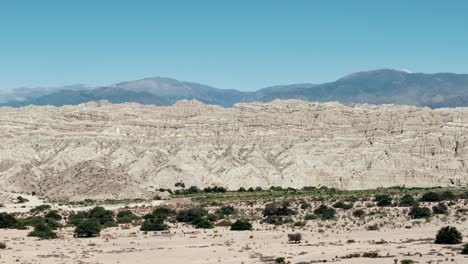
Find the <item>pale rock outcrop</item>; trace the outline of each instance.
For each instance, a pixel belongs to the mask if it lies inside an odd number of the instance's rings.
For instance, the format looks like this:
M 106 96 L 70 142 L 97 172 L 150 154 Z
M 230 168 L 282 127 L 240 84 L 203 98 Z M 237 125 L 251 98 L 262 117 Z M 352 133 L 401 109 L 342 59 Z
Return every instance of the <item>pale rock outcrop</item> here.
M 173 106 L 163 107 L 134 104 L 112 104 L 105 102 L 93 102 L 77 106 L 47 107 L 0 108 L 0 190 L 37 193 L 53 199 L 111 198 L 116 199 L 150 197 L 160 188 L 173 188 L 176 182 L 183 181 L 185 185 L 203 187 L 217 185 L 229 188 L 281 186 L 285 187 L 326 186 L 348 189 L 358 189 L 397 186 L 418 187 L 441 186 L 462 186 L 468 184 L 468 108 L 436 109 L 389 105 L 345 105 L 338 103 L 314 103 L 295 100 L 277 101 L 269 103 L 244 103 L 228 108 L 203 104 L 197 101 L 180 101 Z

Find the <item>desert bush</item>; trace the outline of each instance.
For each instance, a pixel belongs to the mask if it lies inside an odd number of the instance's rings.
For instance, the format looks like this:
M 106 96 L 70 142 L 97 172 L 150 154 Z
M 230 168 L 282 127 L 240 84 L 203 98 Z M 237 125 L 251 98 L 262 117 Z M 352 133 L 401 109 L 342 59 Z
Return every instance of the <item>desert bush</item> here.
M 111 211 L 98 206 L 99 207 L 95 207 L 89 211 L 89 218 L 98 220 L 101 225 L 106 227 L 115 226 L 114 213 Z
M 285 260 L 285 258 L 283 257 L 278 257 L 275 259 L 275 263 L 280 264 L 282 264 L 286 263 Z
M 190 222 L 194 220 L 195 219 L 202 218 L 208 214 L 208 213 L 205 209 L 198 207 L 194 208 L 191 208 L 186 210 L 182 210 L 178 212 L 176 216 L 176 220 L 179 222 Z
M 376 195 L 374 199 L 377 203 L 377 206 L 383 207 L 387 206 L 391 206 L 392 204 L 392 198 L 388 195 Z
M 411 195 L 407 194 L 400 199 L 399 204 L 400 207 L 410 207 L 417 206 L 418 204 L 418 203 Z
M 234 207 L 230 206 L 224 206 L 220 207 L 220 208 L 216 210 L 216 213 L 223 216 L 228 215 L 232 215 L 236 213 L 236 211 Z
M 31 213 L 45 211 L 51 208 L 52 207 L 48 204 L 43 204 L 38 206 L 37 206 L 31 209 L 30 211 Z
M 424 193 L 420 199 L 420 201 L 425 202 L 436 202 L 441 201 L 441 198 L 439 193 L 431 191 Z
M 200 229 L 210 229 L 214 228 L 214 224 L 208 220 L 207 219 L 199 218 L 198 219 L 194 219 L 191 223 L 195 228 Z
M 409 216 L 413 219 L 417 219 L 430 217 L 431 215 L 431 211 L 429 208 L 423 207 L 415 206 L 413 207 L 412 207 L 409 213 Z
M 301 201 L 300 199 L 299 205 L 300 203 L 300 208 L 303 210 L 310 208 L 311 208 L 311 204 L 302 199 Z
M 11 228 L 15 226 L 17 222 L 16 218 L 12 215 L 8 213 L 0 213 L 0 229 L 5 228 Z
M 252 229 L 252 224 L 247 221 L 242 220 L 238 220 L 231 225 L 231 230 L 235 231 L 239 231 L 250 230 Z
M 140 228 L 141 231 L 163 231 L 168 229 L 170 227 L 164 223 L 164 219 L 159 217 L 155 217 L 155 218 L 146 219 Z
M 21 203 L 19 204 L 29 202 L 29 200 L 21 196 L 18 196 L 17 199 L 17 203 Z
M 284 216 L 293 215 L 297 213 L 289 208 L 290 204 L 287 200 L 282 202 L 275 202 L 266 204 L 264 209 L 263 212 L 263 216 L 267 217 L 272 216 Z
M 468 244 L 465 244 L 462 249 L 461 254 L 466 255 L 468 255 Z
M 348 210 L 354 207 L 350 204 L 345 203 L 341 201 L 339 201 L 334 204 L 333 205 L 334 208 L 339 208 L 343 209 Z
M 124 210 L 119 212 L 118 213 L 116 217 L 117 223 L 132 223 L 133 221 L 138 219 L 138 216 L 137 216 L 132 212 L 128 210 Z
M 436 244 L 458 244 L 462 242 L 462 235 L 455 227 L 447 226 L 442 228 L 437 232 L 437 233 L 435 241 Z
M 314 210 L 314 214 L 318 216 L 323 219 L 331 219 L 335 216 L 336 212 L 335 209 L 334 209 L 322 204 L 317 208 Z
M 449 201 L 454 200 L 457 198 L 455 194 L 453 192 L 449 191 L 445 191 L 440 194 L 440 199 L 443 200 Z
M 403 264 L 414 264 L 415 262 L 413 260 L 409 259 L 403 259 L 405 260 L 401 260 L 400 263 Z
M 300 243 L 302 239 L 302 235 L 299 233 L 290 233 L 292 234 L 288 234 L 288 242 L 295 243 Z
M 354 211 L 353 210 L 353 215 L 354 217 L 358 217 L 358 218 L 363 216 L 365 215 L 365 211 L 362 209 L 358 209 Z
M 362 254 L 362 257 L 369 258 L 378 258 L 379 256 L 380 255 L 376 252 L 366 252 Z
M 215 186 L 213 187 L 207 187 L 202 190 L 206 193 L 224 193 L 228 190 L 226 188 L 222 187 Z
M 74 213 L 76 212 L 71 212 L 68 218 L 68 224 L 74 226 L 76 226 L 82 221 L 89 218 L 89 216 L 88 212 L 80 212 Z
M 438 204 L 432 207 L 432 209 L 435 215 L 436 214 L 446 214 L 448 213 L 448 209 L 447 205 L 446 205 L 443 203 L 438 203 Z
M 0 242 L 0 249 L 6 249 L 6 244 L 4 242 Z
M 59 214 L 57 210 L 52 210 L 50 211 L 43 216 L 48 219 L 52 219 L 56 221 L 58 221 L 62 220 L 62 216 Z
M 52 231 L 52 229 L 46 224 L 42 223 L 35 226 L 33 231 L 28 234 L 28 236 L 37 237 L 41 238 L 42 239 L 54 239 L 58 237 L 56 233 Z
M 95 219 L 86 219 L 79 222 L 79 223 L 75 228 L 74 233 L 76 237 L 90 237 L 99 236 L 101 229 L 102 228 L 99 220 Z
M 379 230 L 379 226 L 376 224 L 371 225 L 367 226 L 366 230 L 371 231 L 375 231 Z

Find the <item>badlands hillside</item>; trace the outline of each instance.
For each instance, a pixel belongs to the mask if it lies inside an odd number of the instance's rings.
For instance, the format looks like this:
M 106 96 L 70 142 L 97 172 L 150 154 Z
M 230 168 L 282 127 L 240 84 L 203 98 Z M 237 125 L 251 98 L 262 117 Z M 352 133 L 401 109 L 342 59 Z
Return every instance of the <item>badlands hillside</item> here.
M 358 189 L 396 186 L 417 187 L 466 185 L 468 181 L 468 108 L 436 109 L 389 105 L 345 105 L 337 103 L 314 103 L 294 100 L 265 103 L 241 103 L 229 108 L 203 104 L 197 101 L 180 101 L 172 106 L 153 106 L 130 103 L 112 104 L 104 101 L 64 107 L 34 106 L 19 108 L 0 107 L 0 190 L 16 192 L 35 192 L 48 198 L 78 200 L 88 198 L 101 199 L 110 198 L 117 199 L 151 197 L 158 188 L 174 188 L 175 182 L 184 182 L 186 186 L 223 186 L 228 188 L 281 186 L 286 187 L 325 186 L 348 189 Z

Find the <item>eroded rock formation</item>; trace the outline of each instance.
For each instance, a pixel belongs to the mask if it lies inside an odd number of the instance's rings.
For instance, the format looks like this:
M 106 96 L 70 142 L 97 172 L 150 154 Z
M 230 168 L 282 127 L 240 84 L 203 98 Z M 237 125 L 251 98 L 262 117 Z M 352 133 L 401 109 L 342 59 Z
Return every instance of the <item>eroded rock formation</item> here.
M 294 100 L 238 104 L 232 108 L 205 105 L 197 101 L 181 101 L 170 107 L 147 106 L 136 104 L 110 104 L 106 102 L 94 102 L 77 106 L 49 107 L 0 108 L 0 189 L 8 191 L 35 192 L 54 199 L 123 198 L 150 197 L 157 188 L 173 188 L 176 182 L 183 181 L 185 185 L 203 187 L 216 185 L 234 189 L 253 186 L 269 187 L 273 185 L 286 187 L 323 186 L 352 189 L 398 186 L 443 186 L 464 185 L 468 184 L 468 108 L 436 109 L 389 105 L 355 105 L 347 106 L 337 103 L 313 103 Z

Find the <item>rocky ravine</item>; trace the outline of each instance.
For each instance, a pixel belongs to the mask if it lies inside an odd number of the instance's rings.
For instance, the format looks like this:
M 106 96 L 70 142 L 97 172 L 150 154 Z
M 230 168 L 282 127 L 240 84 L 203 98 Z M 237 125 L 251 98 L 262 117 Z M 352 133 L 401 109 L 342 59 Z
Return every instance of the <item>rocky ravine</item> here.
M 355 189 L 396 186 L 458 186 L 468 184 L 468 108 L 436 109 L 388 105 L 359 105 L 347 106 L 337 103 L 313 103 L 293 100 L 264 103 L 238 104 L 231 108 L 207 105 L 194 101 L 181 101 L 170 107 L 147 106 L 136 104 L 111 104 L 104 102 L 82 104 L 78 106 L 48 107 L 0 108 L 0 191 L 35 192 L 49 198 L 57 199 L 112 198 L 116 199 L 150 197 L 156 188 L 174 188 L 175 182 L 182 181 L 188 186 L 195 185 L 201 187 L 216 185 L 234 189 L 253 186 L 269 187 L 273 185 L 286 187 L 321 186 Z

